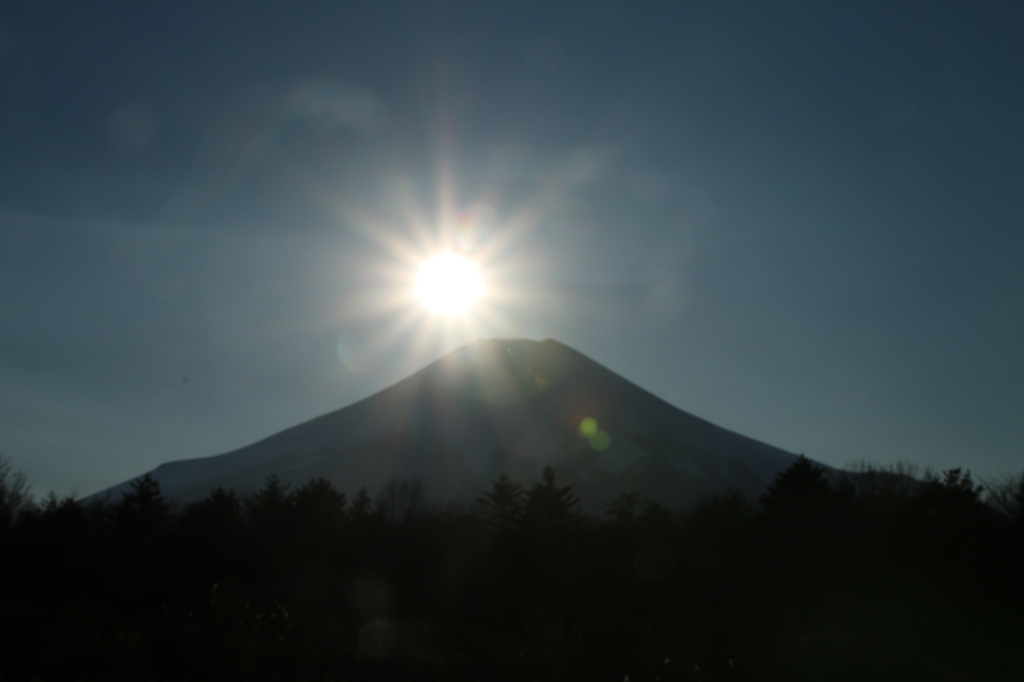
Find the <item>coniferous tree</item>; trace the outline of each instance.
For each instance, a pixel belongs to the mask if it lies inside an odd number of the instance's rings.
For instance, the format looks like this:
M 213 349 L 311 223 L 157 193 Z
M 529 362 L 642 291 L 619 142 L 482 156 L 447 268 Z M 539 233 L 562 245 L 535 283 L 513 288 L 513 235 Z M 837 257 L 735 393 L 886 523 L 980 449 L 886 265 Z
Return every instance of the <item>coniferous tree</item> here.
M 840 492 L 832 486 L 823 470 L 801 455 L 796 461 L 779 474 L 759 500 L 766 531 L 763 537 L 767 543 L 766 547 L 775 560 L 771 564 L 794 579 L 819 579 L 824 576 L 823 569 L 841 566 L 840 555 L 853 549 L 849 542 L 848 491 Z
M 944 470 L 940 477 L 933 474 L 926 476 L 923 498 L 932 513 L 958 517 L 979 513 L 983 507 L 981 497 L 983 486 L 973 481 L 970 471 L 959 468 Z
M 373 505 L 371 499 L 365 486 L 361 486 L 353 500 L 350 512 L 351 520 L 355 523 L 365 523 L 371 516 L 373 509 Z
M 554 468 L 547 466 L 543 469 L 541 479 L 527 493 L 522 516 L 522 521 L 525 526 L 536 529 L 541 528 L 551 529 L 566 528 L 574 525 L 576 518 L 573 510 L 580 500 L 572 494 L 572 485 L 562 486 L 556 485 Z
M 981 494 L 984 486 L 975 483 L 969 470 L 954 468 L 943 471 L 941 476 L 927 475 L 918 500 L 919 504 L 921 540 L 946 561 L 966 567 L 974 563 L 979 551 L 987 544 L 985 536 L 991 527 L 996 512 L 982 501 Z
M 292 512 L 295 537 L 293 539 L 301 542 L 304 551 L 319 553 L 322 557 L 334 553 L 339 538 L 348 522 L 347 500 L 345 495 L 337 490 L 329 480 L 320 477 L 311 480 L 296 490 L 292 497 Z
M 204 499 L 189 504 L 182 510 L 179 520 L 180 532 L 184 541 L 206 555 L 224 556 L 233 551 L 244 527 L 244 519 L 242 502 L 235 490 L 218 487 Z
M 825 679 L 839 669 L 850 679 L 1016 679 L 1023 595 L 1019 585 L 1024 555 L 1006 550 L 1013 525 L 990 509 L 969 472 L 953 469 L 922 480 L 884 517 L 896 526 L 905 514 L 912 541 L 893 543 L 877 532 L 862 533 L 849 562 L 822 561 L 833 524 L 809 509 L 844 510 L 841 490 L 802 466 L 783 473 L 761 503 L 761 517 L 736 490 L 705 499 L 686 514 L 671 515 L 671 527 L 659 526 L 664 509 L 632 494 L 619 497 L 607 510 L 621 520 L 558 533 L 575 509 L 570 486 L 558 486 L 550 469 L 531 490 L 532 532 L 491 535 L 455 516 L 423 513 L 419 524 L 350 523 L 326 545 L 309 542 L 347 507 L 328 481 L 313 480 L 289 494 L 277 479 L 248 501 L 256 508 L 280 509 L 284 533 L 274 542 L 244 523 L 244 506 L 232 491 L 220 490 L 170 516 L 159 533 L 122 534 L 129 525 L 102 521 L 159 496 L 159 487 L 140 482 L 115 507 L 95 508 L 53 495 L 19 517 L 0 556 L 0 624 L 6 629 L 0 677 L 13 679 L 89 677 L 179 679 L 201 669 L 225 678 L 295 676 L 311 679 L 449 679 L 532 678 L 556 664 L 558 679 L 598 679 L 620 671 L 649 679 Z M 1024 499 L 1024 478 L 1015 479 L 1002 491 L 1010 518 Z M 372 502 L 364 489 L 350 507 L 372 519 Z M 858 503 L 851 513 L 875 512 Z M 860 492 L 875 498 L 890 492 Z
M 158 481 L 148 474 L 131 482 L 129 490 L 123 493 L 120 501 L 111 507 L 109 516 L 113 530 L 110 557 L 115 559 L 105 580 L 110 580 L 111 596 L 126 613 L 138 616 L 157 605 L 173 600 L 172 587 L 175 577 L 175 568 L 170 561 L 174 556 L 169 540 L 173 516 L 171 504 L 163 495 Z
M 635 521 L 641 514 L 645 506 L 645 502 L 642 496 L 637 492 L 621 493 L 605 506 L 605 513 L 613 521 L 622 525 L 628 525 Z
M 181 520 L 183 524 L 195 526 L 202 529 L 212 536 L 224 537 L 237 532 L 242 520 L 242 502 L 235 490 L 218 487 L 202 500 L 191 503 L 184 508 Z
M 796 461 L 778 475 L 758 501 L 764 512 L 766 519 L 773 523 L 787 523 L 801 521 L 828 512 L 835 499 L 834 490 L 825 475 L 824 470 L 814 464 L 802 454 Z
M 188 504 L 182 509 L 177 520 L 175 537 L 177 544 L 174 559 L 183 601 L 191 604 L 193 608 L 200 609 L 210 605 L 209 596 L 214 586 L 223 593 L 226 584 L 238 581 L 239 575 L 247 570 L 249 563 L 240 559 L 239 553 L 243 546 L 245 521 L 241 499 L 234 490 L 218 487 L 205 498 Z
M 291 499 L 287 492 L 288 484 L 284 484 L 275 472 L 265 479 L 264 487 L 245 501 L 250 521 L 257 526 L 275 526 L 281 524 L 291 506 Z
M 88 531 L 88 521 L 85 509 L 71 496 L 60 497 L 55 492 L 51 492 L 42 501 L 35 515 L 35 525 L 43 537 L 62 538 L 62 542 L 80 541 Z
M 502 474 L 493 481 L 491 489 L 483 493 L 477 500 L 481 515 L 485 523 L 492 529 L 500 532 L 513 527 L 517 524 L 523 511 L 523 499 L 524 493 L 522 485 L 512 482 L 506 474 Z
M 285 561 L 287 551 L 294 538 L 291 529 L 292 496 L 286 492 L 289 486 L 281 481 L 276 473 L 266 477 L 264 487 L 246 499 L 245 504 L 247 519 L 247 536 L 250 550 L 254 553 L 256 564 L 253 568 L 279 566 Z
M 149 473 L 131 482 L 129 491 L 124 492 L 121 499 L 112 509 L 112 519 L 116 528 L 121 532 L 131 535 L 140 534 L 151 534 L 164 529 L 171 517 L 171 505 L 163 495 L 159 483 Z
M 345 494 L 338 491 L 330 481 L 323 477 L 318 477 L 311 480 L 296 490 L 293 496 L 294 511 L 301 527 L 314 526 L 324 529 L 338 530 L 346 520 L 347 512 L 346 508 L 347 502 Z

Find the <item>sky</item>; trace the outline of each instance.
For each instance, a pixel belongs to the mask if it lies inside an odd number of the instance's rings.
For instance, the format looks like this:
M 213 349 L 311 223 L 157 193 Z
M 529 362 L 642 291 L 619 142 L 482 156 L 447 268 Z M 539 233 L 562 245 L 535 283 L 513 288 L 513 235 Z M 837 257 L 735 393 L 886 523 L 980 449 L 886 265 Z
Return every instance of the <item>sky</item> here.
M 1020 2 L 485 2 L 55 2 L 14 0 L 0 8 L 0 452 L 27 476 L 35 493 L 90 494 L 169 461 L 224 453 L 375 393 L 467 342 L 492 337 L 558 339 L 682 409 L 751 437 L 831 465 L 908 461 L 936 469 L 964 466 L 983 479 L 1024 470 L 1024 11 Z M 465 318 L 435 316 L 409 295 L 420 262 L 446 250 L 475 260 L 489 292 Z

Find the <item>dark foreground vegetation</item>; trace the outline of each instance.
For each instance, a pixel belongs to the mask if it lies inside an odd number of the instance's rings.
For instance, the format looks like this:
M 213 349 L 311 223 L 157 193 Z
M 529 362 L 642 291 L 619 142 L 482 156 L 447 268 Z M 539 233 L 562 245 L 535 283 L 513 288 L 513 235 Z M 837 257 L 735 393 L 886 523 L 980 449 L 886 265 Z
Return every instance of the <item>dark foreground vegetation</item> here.
M 559 486 L 552 472 L 530 490 L 498 478 L 473 510 L 426 505 L 415 481 L 394 481 L 372 498 L 363 491 L 350 501 L 322 479 L 288 491 L 272 476 L 258 494 L 244 498 L 224 489 L 188 506 L 172 507 L 148 477 L 112 505 L 86 505 L 53 496 L 33 504 L 11 469 L 0 467 L 0 629 L 0 680 L 182 680 L 214 678 L 242 680 L 818 680 L 1024 680 L 1024 476 L 984 489 L 960 469 L 914 479 L 902 471 L 866 468 L 844 480 L 830 479 L 803 458 L 779 476 L 764 497 L 751 502 L 737 493 L 713 497 L 683 513 L 625 494 L 609 504 L 604 519 L 577 516 L 571 489 Z

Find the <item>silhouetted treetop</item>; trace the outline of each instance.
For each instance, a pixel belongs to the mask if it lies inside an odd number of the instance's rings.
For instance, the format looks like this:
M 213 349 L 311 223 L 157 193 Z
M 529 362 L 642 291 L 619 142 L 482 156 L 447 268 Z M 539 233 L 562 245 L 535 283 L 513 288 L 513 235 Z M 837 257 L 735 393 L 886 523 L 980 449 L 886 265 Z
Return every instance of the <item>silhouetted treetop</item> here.
M 831 511 L 835 500 L 835 492 L 828 480 L 823 469 L 815 465 L 802 454 L 793 464 L 779 474 L 758 501 L 767 519 L 771 521 L 785 521 Z
M 170 521 L 172 509 L 170 504 L 163 495 L 159 483 L 149 473 L 131 482 L 129 491 L 123 492 L 121 500 L 112 507 L 112 519 L 116 528 L 122 532 L 133 533 L 150 533 L 160 530 Z
M 523 505 L 524 491 L 522 485 L 512 482 L 506 474 L 502 474 L 493 481 L 491 489 L 483 493 L 477 500 L 478 507 L 483 521 L 494 530 L 502 531 L 515 526 L 518 522 L 523 511 Z
M 350 517 L 353 522 L 358 523 L 362 523 L 368 520 L 371 516 L 373 509 L 373 505 L 366 487 L 362 485 L 353 500 L 350 510 Z
M 927 519 L 949 531 L 956 529 L 960 532 L 972 532 L 969 528 L 983 522 L 996 512 L 982 500 L 983 486 L 973 481 L 970 471 L 959 468 L 944 470 L 940 476 L 932 474 L 926 476 L 919 500 Z
M 547 466 L 543 469 L 541 480 L 532 487 L 527 494 L 522 517 L 525 525 L 530 526 L 552 526 L 567 525 L 575 519 L 573 508 L 578 504 L 579 499 L 572 494 L 572 485 L 560 486 L 556 485 L 554 468 Z
M 942 471 L 941 476 L 931 475 L 926 476 L 925 481 L 927 485 L 926 490 L 935 503 L 943 506 L 967 508 L 972 507 L 981 501 L 983 486 L 973 481 L 970 470 L 964 470 L 958 467 Z
M 277 474 L 273 473 L 265 479 L 264 486 L 258 491 L 247 499 L 246 504 L 251 517 L 261 517 L 265 515 L 280 515 L 290 506 L 290 497 L 287 492 L 289 485 L 283 483 Z
M 295 511 L 300 520 L 306 520 L 323 525 L 338 526 L 346 519 L 346 510 L 347 500 L 345 494 L 338 491 L 330 481 L 323 477 L 319 477 L 311 480 L 296 490 L 292 497 Z
M 625 525 L 629 524 L 636 520 L 642 513 L 646 504 L 645 500 L 639 492 L 633 492 L 623 493 L 617 496 L 606 505 L 605 510 L 606 515 L 614 522 Z
M 182 511 L 180 521 L 184 529 L 191 534 L 215 538 L 225 537 L 238 532 L 243 526 L 242 500 L 234 490 L 218 487 L 205 498 L 187 505 Z
M 1024 604 L 1024 533 L 1010 521 L 1024 506 L 1024 475 L 989 491 L 989 500 L 1002 499 L 1006 517 L 993 512 L 967 470 L 953 469 L 912 484 L 880 476 L 851 505 L 832 476 L 802 458 L 781 473 L 756 506 L 735 489 L 705 498 L 687 513 L 673 513 L 633 492 L 620 495 L 607 504 L 607 523 L 583 523 L 571 485 L 559 485 L 550 466 L 526 492 L 507 475 L 496 477 L 479 497 L 474 519 L 424 503 L 417 481 L 391 480 L 381 491 L 378 514 L 365 487 L 350 502 L 327 479 L 314 479 L 292 491 L 275 476 L 245 502 L 232 490 L 219 489 L 179 510 L 168 505 L 154 479 L 139 479 L 116 505 L 85 505 L 53 495 L 19 515 L 0 546 L 0 620 L 5 636 L 0 675 L 4 679 L 187 679 L 200 669 L 228 679 L 576 679 L 828 679 L 838 670 L 850 679 L 1017 679 Z

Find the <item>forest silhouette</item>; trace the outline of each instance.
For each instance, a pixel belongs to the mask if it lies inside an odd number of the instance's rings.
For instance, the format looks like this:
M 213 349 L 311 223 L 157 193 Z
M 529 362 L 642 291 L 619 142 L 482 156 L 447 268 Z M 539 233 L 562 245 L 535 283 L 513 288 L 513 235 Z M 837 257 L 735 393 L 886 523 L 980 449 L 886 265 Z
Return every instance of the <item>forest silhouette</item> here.
M 470 508 L 429 503 L 416 480 L 392 480 L 372 496 L 364 487 L 350 500 L 322 477 L 292 490 L 272 475 L 257 493 L 245 496 L 224 488 L 183 506 L 168 500 L 151 477 L 138 478 L 120 499 L 86 504 L 53 495 L 34 503 L 24 480 L 0 460 L 0 576 L 3 628 L 0 680 L 173 680 L 217 677 L 244 680 L 666 680 L 689 679 L 748 680 L 1005 680 L 1020 679 L 1024 641 L 1024 475 L 983 487 L 961 468 L 917 476 L 914 468 L 861 466 L 854 471 L 828 474 L 801 456 L 755 501 L 734 491 L 705 498 L 691 509 L 670 509 L 629 492 L 609 501 L 601 519 L 581 514 L 571 486 L 561 485 L 550 467 L 529 487 L 498 476 Z

